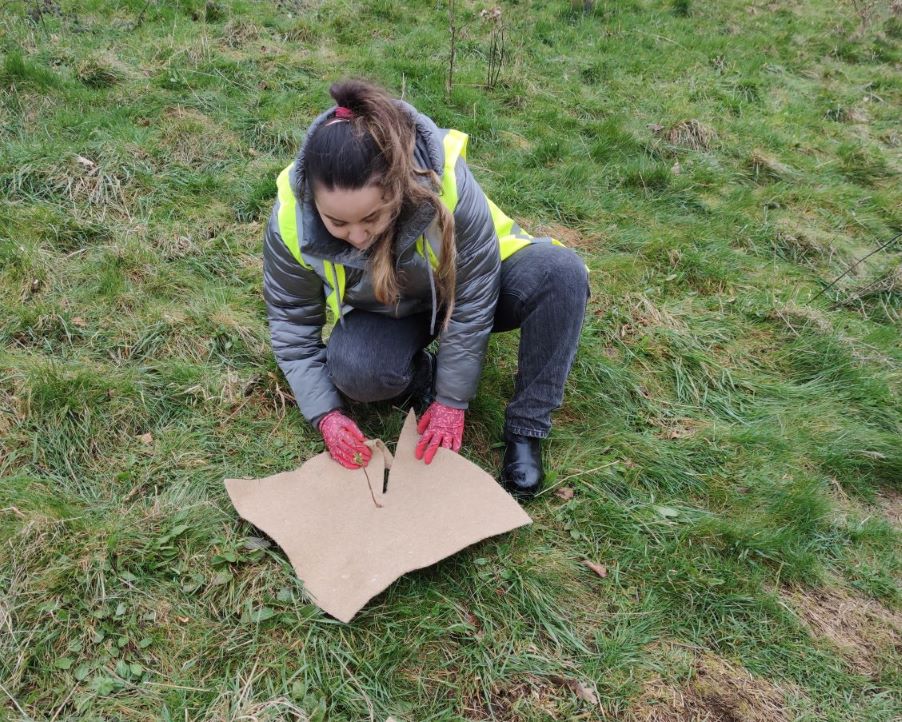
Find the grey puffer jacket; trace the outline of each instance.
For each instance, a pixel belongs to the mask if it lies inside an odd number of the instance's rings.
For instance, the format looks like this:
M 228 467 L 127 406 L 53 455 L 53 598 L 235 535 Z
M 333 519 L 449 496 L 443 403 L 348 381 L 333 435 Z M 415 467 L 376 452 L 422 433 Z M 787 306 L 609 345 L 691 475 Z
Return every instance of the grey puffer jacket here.
M 455 165 L 458 200 L 454 213 L 457 258 L 455 303 L 451 320 L 440 335 L 435 396 L 440 403 L 464 410 L 475 395 L 498 298 L 500 279 L 499 245 L 486 198 L 461 156 Z M 330 410 L 343 408 L 342 398 L 329 377 L 322 331 L 326 321 L 325 276 L 321 262 L 305 269 L 292 255 L 279 233 L 277 200 L 265 231 L 264 256 L 264 291 L 274 353 L 305 418 L 315 424 Z M 432 271 L 427 260 L 415 248 L 419 236 L 434 237 L 438 230 L 434 209 L 428 206 L 407 208 L 402 211 L 395 240 L 395 258 L 402 289 L 398 306 L 384 305 L 375 298 L 365 254 L 327 232 L 307 190 L 305 198 L 300 194 L 305 143 L 295 161 L 291 181 L 298 204 L 298 237 L 303 257 L 343 264 L 347 274 L 341 314 L 357 308 L 398 318 L 421 312 L 436 312 Z M 415 164 L 442 176 L 444 165 L 443 132 L 433 121 L 406 103 L 401 103 L 416 122 Z M 307 136 L 333 113 L 334 107 L 319 116 L 308 129 Z

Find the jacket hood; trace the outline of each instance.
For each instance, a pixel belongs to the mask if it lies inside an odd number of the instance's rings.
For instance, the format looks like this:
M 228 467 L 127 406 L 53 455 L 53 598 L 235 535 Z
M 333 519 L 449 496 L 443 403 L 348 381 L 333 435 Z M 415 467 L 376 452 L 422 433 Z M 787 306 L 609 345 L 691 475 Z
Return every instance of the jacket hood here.
M 349 267 L 363 269 L 367 263 L 367 254 L 330 234 L 322 221 L 314 204 L 311 188 L 305 186 L 303 175 L 304 161 L 308 140 L 319 126 L 331 118 L 336 108 L 332 107 L 319 115 L 309 126 L 294 165 L 291 175 L 292 188 L 302 210 L 302 241 L 305 252 Z M 432 170 L 441 177 L 444 165 L 444 150 L 439 129 L 432 120 L 404 101 L 396 100 L 397 104 L 414 120 L 416 134 L 414 152 L 414 162 L 417 167 Z M 396 257 L 400 257 L 426 229 L 435 217 L 435 211 L 430 205 L 402 207 L 395 241 Z

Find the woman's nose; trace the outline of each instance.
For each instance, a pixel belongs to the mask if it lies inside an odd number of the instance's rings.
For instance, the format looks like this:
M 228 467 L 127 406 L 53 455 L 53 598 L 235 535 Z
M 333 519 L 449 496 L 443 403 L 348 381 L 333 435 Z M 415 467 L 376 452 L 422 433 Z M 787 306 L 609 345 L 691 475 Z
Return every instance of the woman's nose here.
M 348 242 L 355 245 L 365 243 L 367 236 L 365 229 L 361 227 L 356 227 L 349 230 L 347 238 Z

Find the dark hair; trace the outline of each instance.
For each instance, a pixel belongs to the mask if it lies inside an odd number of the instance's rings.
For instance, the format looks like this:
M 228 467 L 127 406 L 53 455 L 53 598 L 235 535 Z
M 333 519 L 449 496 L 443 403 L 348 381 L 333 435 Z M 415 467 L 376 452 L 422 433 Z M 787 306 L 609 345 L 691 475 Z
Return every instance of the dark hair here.
M 357 190 L 384 176 L 389 167 L 373 136 L 360 127 L 359 116 L 355 115 L 355 119 L 339 122 L 324 121 L 314 132 L 308 141 L 305 151 L 303 175 L 305 179 L 313 185 L 321 186 L 327 190 L 340 189 Z
M 383 89 L 367 81 L 349 80 L 331 85 L 330 93 L 338 106 L 349 109 L 354 117 L 334 123 L 336 116 L 320 124 L 307 141 L 304 156 L 303 177 L 314 193 L 316 188 L 357 190 L 371 184 L 379 185 L 393 214 L 386 231 L 373 244 L 370 264 L 376 297 L 383 303 L 396 303 L 399 299 L 399 289 L 393 254 L 393 244 L 396 222 L 404 203 L 415 205 L 430 204 L 436 212 L 442 236 L 440 264 L 436 272 L 437 289 L 442 303 L 446 308 L 445 323 L 452 315 L 456 276 L 456 254 L 453 216 L 439 199 L 440 179 L 431 169 L 417 168 L 413 161 L 416 129 L 413 117 Z M 425 184 L 421 181 L 425 176 L 430 182 Z

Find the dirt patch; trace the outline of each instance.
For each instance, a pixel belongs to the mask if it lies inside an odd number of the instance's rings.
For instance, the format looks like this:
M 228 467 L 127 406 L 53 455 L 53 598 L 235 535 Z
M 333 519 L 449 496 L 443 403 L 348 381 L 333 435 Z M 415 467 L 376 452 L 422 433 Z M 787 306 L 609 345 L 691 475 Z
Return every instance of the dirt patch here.
M 781 722 L 787 719 L 784 690 L 769 682 L 753 676 L 745 669 L 712 654 L 706 654 L 697 660 L 690 679 L 679 687 L 659 680 L 649 683 L 629 718 L 635 722 Z
M 887 608 L 878 602 L 852 593 L 838 586 L 810 589 L 796 588 L 782 593 L 784 597 L 817 639 L 825 639 L 841 653 L 855 671 L 873 677 L 879 676 L 891 657 L 902 651 L 902 614 Z

